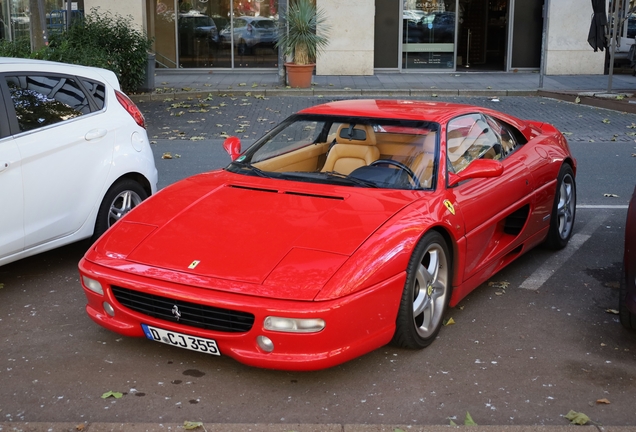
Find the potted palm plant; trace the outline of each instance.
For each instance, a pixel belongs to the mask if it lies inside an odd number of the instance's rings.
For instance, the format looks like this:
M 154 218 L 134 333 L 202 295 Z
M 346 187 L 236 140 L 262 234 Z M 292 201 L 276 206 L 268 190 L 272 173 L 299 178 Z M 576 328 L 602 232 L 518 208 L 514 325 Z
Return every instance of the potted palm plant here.
M 287 74 L 288 83 L 291 87 L 304 88 L 310 87 L 312 74 L 314 69 L 317 56 L 328 44 L 328 34 L 329 27 L 325 24 L 326 18 L 323 10 L 317 8 L 313 0 L 296 0 L 290 2 L 287 13 L 283 16 L 287 26 L 280 29 L 279 36 L 276 46 L 281 48 L 284 54 L 290 61 L 285 63 Z M 320 31 L 316 32 L 319 27 Z

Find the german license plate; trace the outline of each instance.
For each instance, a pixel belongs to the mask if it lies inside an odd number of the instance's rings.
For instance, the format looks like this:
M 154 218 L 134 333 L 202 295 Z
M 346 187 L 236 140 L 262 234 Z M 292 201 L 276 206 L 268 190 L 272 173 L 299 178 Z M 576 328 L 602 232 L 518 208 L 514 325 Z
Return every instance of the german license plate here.
M 221 355 L 215 340 L 204 338 L 196 337 L 151 326 L 142 323 L 142 327 L 147 338 L 151 340 L 182 348 L 204 353 L 220 356 Z

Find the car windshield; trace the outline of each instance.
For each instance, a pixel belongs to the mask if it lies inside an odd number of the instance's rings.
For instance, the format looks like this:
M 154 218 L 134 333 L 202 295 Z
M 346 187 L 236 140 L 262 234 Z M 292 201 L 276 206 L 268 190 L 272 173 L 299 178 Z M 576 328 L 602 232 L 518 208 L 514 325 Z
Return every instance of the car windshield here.
M 225 169 L 236 173 L 298 181 L 335 184 L 356 187 L 366 187 L 396 189 L 431 189 L 435 187 L 434 182 L 437 164 L 439 125 L 433 122 L 419 121 L 372 119 L 368 118 L 304 115 L 293 115 L 257 142 Z

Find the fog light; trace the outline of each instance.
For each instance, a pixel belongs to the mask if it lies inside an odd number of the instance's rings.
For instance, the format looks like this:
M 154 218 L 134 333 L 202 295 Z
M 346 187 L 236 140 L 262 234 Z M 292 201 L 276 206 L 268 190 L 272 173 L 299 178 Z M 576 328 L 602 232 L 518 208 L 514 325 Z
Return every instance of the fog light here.
M 115 313 L 115 312 L 112 306 L 107 302 L 103 302 L 103 308 L 106 313 L 112 317 L 114 317 Z
M 273 351 L 274 349 L 274 345 L 272 341 L 268 337 L 264 336 L 258 336 L 257 339 L 257 343 L 260 348 L 264 351 L 269 353 Z
M 281 332 L 304 333 L 318 332 L 324 329 L 325 325 L 325 320 L 317 318 L 308 319 L 286 318 L 269 316 L 264 319 L 264 328 L 268 330 Z
M 103 289 L 100 283 L 96 280 L 90 278 L 86 276 L 82 276 L 82 280 L 85 287 L 94 292 L 98 294 L 103 295 L 104 294 Z

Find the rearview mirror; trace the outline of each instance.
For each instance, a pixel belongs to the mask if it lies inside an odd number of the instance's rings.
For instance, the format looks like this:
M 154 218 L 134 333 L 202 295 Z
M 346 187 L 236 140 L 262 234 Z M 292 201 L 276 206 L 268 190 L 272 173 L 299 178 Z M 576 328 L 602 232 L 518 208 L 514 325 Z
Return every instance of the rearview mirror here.
M 448 187 L 452 187 L 462 181 L 474 178 L 488 178 L 500 176 L 504 171 L 503 165 L 500 161 L 491 159 L 478 159 L 473 161 L 463 170 L 457 174 L 449 173 Z
M 241 152 L 241 142 L 239 138 L 235 136 L 231 136 L 226 139 L 223 144 L 223 147 L 230 156 L 232 161 L 236 160 L 240 156 Z

